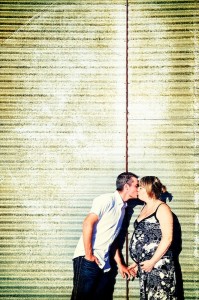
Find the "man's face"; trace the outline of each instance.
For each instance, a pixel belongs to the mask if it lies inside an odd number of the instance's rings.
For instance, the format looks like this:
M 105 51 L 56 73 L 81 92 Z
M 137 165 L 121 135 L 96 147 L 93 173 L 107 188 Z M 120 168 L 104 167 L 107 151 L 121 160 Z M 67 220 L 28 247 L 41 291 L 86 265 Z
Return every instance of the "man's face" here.
M 131 177 L 128 182 L 127 184 L 128 186 L 128 191 L 129 199 L 132 198 L 137 198 L 138 194 L 138 188 L 139 186 L 138 179 L 134 177 Z

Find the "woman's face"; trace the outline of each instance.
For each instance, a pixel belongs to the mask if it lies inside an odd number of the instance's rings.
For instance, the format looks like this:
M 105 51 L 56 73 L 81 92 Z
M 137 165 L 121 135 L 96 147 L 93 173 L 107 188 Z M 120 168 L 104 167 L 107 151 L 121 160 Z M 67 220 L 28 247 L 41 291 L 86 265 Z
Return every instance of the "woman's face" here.
M 146 201 L 144 200 L 148 199 L 148 195 L 145 188 L 141 183 L 138 189 L 138 198 L 143 201 Z

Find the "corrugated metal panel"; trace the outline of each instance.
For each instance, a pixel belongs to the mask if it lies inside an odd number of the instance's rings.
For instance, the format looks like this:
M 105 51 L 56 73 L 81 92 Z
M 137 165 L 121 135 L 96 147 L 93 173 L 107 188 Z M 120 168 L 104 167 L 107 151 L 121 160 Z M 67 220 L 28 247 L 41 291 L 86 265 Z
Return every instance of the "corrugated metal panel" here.
M 1 184 L 0 225 L 1 231 L 0 282 L 2 299 L 69 299 L 72 285 L 72 265 L 71 260 L 75 246 L 80 234 L 82 220 L 88 211 L 93 197 L 101 193 L 113 190 L 116 175 L 125 169 L 125 1 L 93 1 L 89 0 L 69 1 L 21 0 L 19 1 L 1 1 L 1 72 L 0 76 L 1 88 Z M 158 175 L 168 186 L 174 197 L 171 206 L 180 219 L 183 232 L 183 248 L 181 259 L 186 299 L 199 299 L 198 286 L 198 148 L 198 1 L 186 0 L 178 1 L 168 0 L 148 1 L 129 1 L 129 169 L 143 175 L 152 173 Z M 118 278 L 114 299 L 125 299 L 125 282 Z M 138 299 L 138 285 L 136 281 L 130 283 L 129 299 Z
M 70 299 L 72 284 L 72 256 L 81 231 L 81 224 L 91 205 L 94 196 L 115 190 L 115 178 L 125 167 L 125 29 L 123 25 L 125 18 L 125 7 L 120 1 L 42 1 L 1 1 L 1 36 L 2 40 L 1 53 L 1 93 L 0 98 L 1 108 L 1 219 L 0 223 L 1 233 L 0 279 L 1 291 L 1 299 Z M 117 290 L 116 295 L 125 295 L 125 282 Z
M 199 299 L 198 286 L 199 269 L 198 260 L 199 255 L 198 250 L 198 168 L 198 63 L 199 56 L 198 51 L 198 28 L 199 6 L 198 1 L 177 1 L 169 0 L 147 1 L 140 0 L 136 1 L 130 1 L 129 12 L 129 103 L 129 168 L 134 170 L 142 176 L 151 174 L 159 176 L 173 194 L 173 201 L 169 203 L 178 217 L 182 228 L 183 249 L 180 256 L 180 260 L 184 282 L 185 299 Z M 138 283 L 133 281 L 130 285 L 130 299 L 138 299 Z

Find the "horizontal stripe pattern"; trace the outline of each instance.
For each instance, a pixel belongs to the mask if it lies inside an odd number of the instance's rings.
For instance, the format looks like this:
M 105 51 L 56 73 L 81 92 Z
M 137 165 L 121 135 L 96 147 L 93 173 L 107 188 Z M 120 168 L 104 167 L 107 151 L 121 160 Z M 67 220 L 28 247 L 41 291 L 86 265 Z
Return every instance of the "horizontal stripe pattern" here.
M 125 169 L 125 71 L 125 49 L 126 45 L 125 10 L 126 1 L 116 0 L 112 1 L 70 0 L 55 1 L 37 0 L 33 3 L 27 0 L 11 1 L 2 0 L 0 22 L 1 63 L 0 78 L 1 89 L 0 94 L 0 160 L 1 170 L 0 234 L 1 246 L 0 259 L 1 269 L 0 273 L 1 299 L 69 299 L 72 287 L 72 256 L 81 231 L 82 220 L 88 212 L 93 198 L 101 193 L 112 192 L 115 188 L 115 177 Z M 173 195 L 173 200 L 169 204 L 177 215 L 182 227 L 183 249 L 180 258 L 184 281 L 185 299 L 198 299 L 198 293 L 198 172 L 198 4 L 197 0 L 151 0 L 129 1 L 129 141 L 129 169 L 143 176 L 152 173 L 159 176 Z M 113 299 L 124 299 L 126 292 L 125 281 L 118 275 Z M 129 283 L 129 300 L 139 299 L 138 279 Z M 129 230 L 129 238 L 132 231 L 132 224 Z M 134 219 L 139 209 L 136 209 Z
M 169 204 L 181 223 L 183 248 L 180 257 L 180 261 L 183 275 L 185 299 L 198 299 L 198 277 L 199 273 L 198 262 L 198 121 L 198 82 L 197 78 L 198 66 L 198 11 L 199 6 L 197 1 L 141 1 L 131 2 L 129 17 L 130 21 L 129 34 L 129 83 L 130 97 L 129 120 L 129 157 L 130 167 L 142 176 L 149 175 L 155 175 L 159 177 L 173 195 L 173 199 Z M 129 287 L 134 289 L 134 283 Z M 129 299 L 137 299 L 133 297 Z
M 1 63 L 0 80 L 1 84 L 0 101 L 1 126 L 0 133 L 1 152 L 0 164 L 2 168 L 1 178 L 0 229 L 1 248 L 0 257 L 1 269 L 0 273 L 1 299 L 70 299 L 72 284 L 72 259 L 75 247 L 81 233 L 82 221 L 90 209 L 92 199 L 100 194 L 115 191 L 115 177 L 125 168 L 125 47 L 125 29 L 122 24 L 125 19 L 125 7 L 118 1 L 110 2 L 98 1 L 96 5 L 91 1 L 33 1 L 3 1 L 1 7 L 0 29 L 1 33 Z M 115 297 L 125 297 L 125 282 L 120 280 Z

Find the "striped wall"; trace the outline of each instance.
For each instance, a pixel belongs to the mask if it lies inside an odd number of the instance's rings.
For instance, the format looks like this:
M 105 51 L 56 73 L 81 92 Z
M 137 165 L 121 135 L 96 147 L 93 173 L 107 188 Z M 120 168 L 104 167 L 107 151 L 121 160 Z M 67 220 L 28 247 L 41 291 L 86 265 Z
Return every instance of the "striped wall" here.
M 129 135 L 129 168 L 135 170 L 142 176 L 146 174 L 158 175 L 162 181 L 173 195 L 173 199 L 169 204 L 178 217 L 182 230 L 182 251 L 180 255 L 180 260 L 184 283 L 184 291 L 185 299 L 199 299 L 198 284 L 199 267 L 198 262 L 199 254 L 198 250 L 199 242 L 198 211 L 199 199 L 198 180 L 199 172 L 198 147 L 199 143 L 198 126 L 198 110 L 199 106 L 198 93 L 198 69 L 199 55 L 198 51 L 199 5 L 198 1 L 143 1 L 130 1 L 129 23 L 129 88 L 130 92 Z M 130 292 L 135 286 L 134 281 L 130 286 Z
M 125 88 L 125 49 L 125 32 L 122 23 L 125 18 L 125 7 L 115 1 L 112 5 L 98 1 L 95 6 L 92 1 L 42 1 L 33 3 L 29 1 L 4 1 L 2 8 L 3 36 L 1 58 L 2 71 L 1 76 L 1 148 L 2 160 L 1 185 L 2 189 L 1 196 L 1 298 L 7 299 L 70 299 L 72 284 L 72 256 L 81 231 L 81 222 L 88 212 L 93 198 L 99 194 L 115 190 L 115 177 L 125 166 Z
M 36 299 L 53 300 L 70 299 L 72 284 L 72 256 L 81 231 L 82 220 L 88 212 L 93 198 L 97 195 L 115 190 L 115 177 L 125 169 L 126 73 L 125 67 L 126 53 L 126 9 L 124 0 L 65 0 L 55 1 L 35 0 L 3 1 L 0 5 L 1 68 L 0 79 L 0 114 L 1 126 L 0 141 L 1 163 L 0 185 L 1 189 L 0 200 L 0 275 L 1 299 Z M 199 299 L 198 274 L 198 222 L 199 184 L 198 165 L 198 32 L 199 3 L 195 0 L 151 0 L 129 0 L 129 9 L 129 169 L 141 175 L 154 174 L 159 176 L 173 195 L 173 200 L 169 204 L 178 217 L 182 228 L 183 249 L 180 257 L 180 261 L 183 274 L 185 299 Z M 124 281 L 118 276 L 114 299 L 126 299 L 126 286 Z M 134 300 L 139 299 L 138 280 L 129 283 L 129 299 Z

